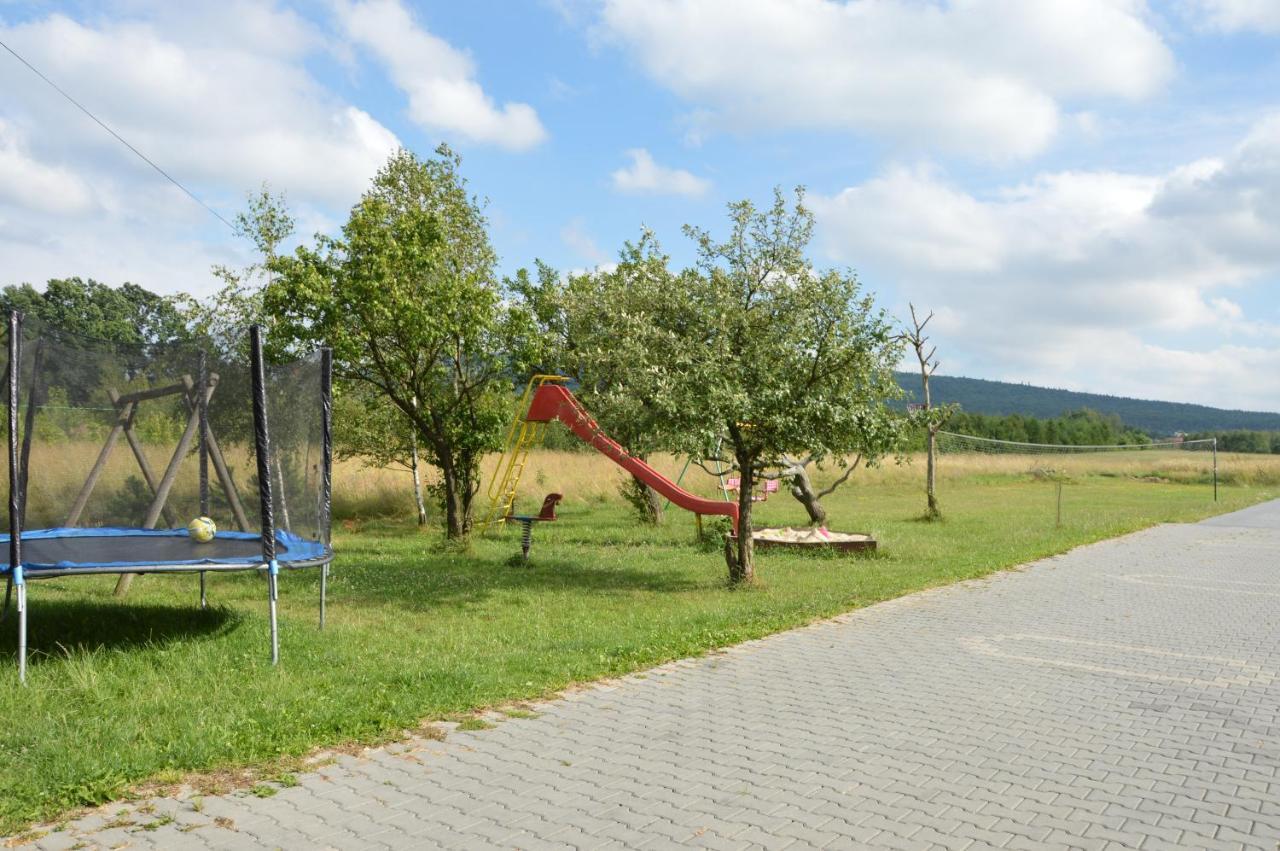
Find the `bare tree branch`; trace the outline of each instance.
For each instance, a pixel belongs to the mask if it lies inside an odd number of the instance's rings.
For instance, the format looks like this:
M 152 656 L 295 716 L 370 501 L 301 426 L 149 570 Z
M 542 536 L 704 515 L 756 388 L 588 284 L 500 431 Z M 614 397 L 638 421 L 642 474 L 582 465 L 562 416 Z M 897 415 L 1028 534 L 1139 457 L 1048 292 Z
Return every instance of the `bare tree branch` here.
M 725 473 L 734 472 L 739 470 L 738 466 L 734 463 L 719 458 L 709 459 L 701 459 L 691 458 L 690 461 L 695 465 L 710 475 L 719 476 Z M 722 466 L 720 470 L 713 470 L 706 466 L 705 461 L 715 461 Z
M 859 465 L 862 459 L 861 453 L 859 454 L 840 477 L 829 486 L 818 493 L 818 498 L 824 498 L 832 493 L 839 487 L 846 482 Z

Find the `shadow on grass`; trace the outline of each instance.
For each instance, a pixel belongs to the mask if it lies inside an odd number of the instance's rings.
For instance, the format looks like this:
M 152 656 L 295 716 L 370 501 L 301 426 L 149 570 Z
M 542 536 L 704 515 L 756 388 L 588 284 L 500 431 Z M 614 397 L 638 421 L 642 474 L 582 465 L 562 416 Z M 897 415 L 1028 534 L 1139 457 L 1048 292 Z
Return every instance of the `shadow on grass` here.
M 535 547 L 527 564 L 512 563 L 510 553 L 501 556 L 477 555 L 445 557 L 435 554 L 408 555 L 374 564 L 362 564 L 358 554 L 344 554 L 343 563 L 335 567 L 331 598 L 345 606 L 394 604 L 412 610 L 448 607 L 463 608 L 483 602 L 494 595 L 525 592 L 531 596 L 562 591 L 588 595 L 645 592 L 664 594 L 686 592 L 706 587 L 702 582 L 675 569 L 660 566 L 630 567 L 611 559 L 606 564 L 587 564 L 587 553 L 578 561 L 571 555 Z
M 232 609 L 220 606 L 203 610 L 190 606 L 87 600 L 67 600 L 43 598 L 31 595 L 28 612 L 29 645 L 33 662 L 78 651 L 126 649 L 218 636 L 235 627 L 242 618 Z M 0 653 L 12 659 L 17 657 L 17 615 L 11 606 L 0 627 Z

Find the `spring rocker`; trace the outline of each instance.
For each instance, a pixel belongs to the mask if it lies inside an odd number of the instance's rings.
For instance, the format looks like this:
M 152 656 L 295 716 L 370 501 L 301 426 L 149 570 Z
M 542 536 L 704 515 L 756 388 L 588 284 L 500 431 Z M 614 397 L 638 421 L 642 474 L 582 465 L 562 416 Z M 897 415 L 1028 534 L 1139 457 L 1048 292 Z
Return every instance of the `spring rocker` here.
M 528 515 L 508 514 L 502 518 L 503 522 L 519 522 L 522 528 L 521 543 L 521 555 L 522 563 L 528 565 L 528 556 L 532 541 L 532 532 L 533 524 L 539 522 L 553 522 L 557 520 L 555 510 L 558 503 L 563 499 L 563 495 L 558 493 L 551 493 L 545 497 L 539 515 Z

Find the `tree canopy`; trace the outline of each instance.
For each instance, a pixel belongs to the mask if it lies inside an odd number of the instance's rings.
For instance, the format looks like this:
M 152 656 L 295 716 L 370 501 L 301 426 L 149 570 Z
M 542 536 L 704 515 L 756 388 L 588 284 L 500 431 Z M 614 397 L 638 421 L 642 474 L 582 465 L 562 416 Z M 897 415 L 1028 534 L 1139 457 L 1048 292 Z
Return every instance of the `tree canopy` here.
M 512 291 L 522 297 L 540 332 L 525 359 L 531 363 L 533 371 L 563 374 L 577 380 L 576 391 L 602 429 L 634 456 L 643 458 L 669 443 L 658 423 L 659 411 L 641 383 L 631 380 L 633 371 L 648 359 L 652 328 L 647 326 L 650 307 L 679 284 L 651 234 L 645 233 L 638 242 L 625 244 L 615 267 L 568 275 L 567 279 L 545 264 L 538 264 L 536 281 L 522 269 L 511 283 Z M 638 479 L 628 477 L 620 491 L 647 523 L 662 519 L 662 497 Z
M 83 337 L 126 346 L 164 346 L 189 339 L 187 319 L 176 297 L 159 295 L 130 282 L 114 288 L 90 278 L 49 279 L 43 292 L 28 283 L 6 286 L 0 293 L 0 305 L 5 311 L 15 309 L 52 327 L 70 330 Z
M 717 455 L 740 476 L 740 535 L 725 551 L 732 581 L 752 579 L 751 496 L 755 479 L 801 456 L 815 463 L 827 459 L 843 464 L 849 455 L 876 458 L 894 450 L 902 440 L 904 418 L 884 403 L 900 394 L 891 371 L 901 355 L 895 328 L 849 271 L 815 269 L 806 255 L 814 221 L 798 189 L 793 204 L 778 190 L 770 207 L 760 210 L 747 200 L 729 205 L 730 234 L 721 242 L 702 229 L 686 227 L 699 252 L 697 266 L 674 274 L 651 235 L 624 249 L 617 272 L 580 279 L 597 308 L 590 311 L 589 343 L 577 346 L 578 364 L 590 363 L 599 380 L 591 389 L 601 410 L 629 411 L 646 441 L 701 459 Z
M 264 291 L 264 307 L 275 323 L 275 335 L 297 343 L 324 342 L 334 349 L 335 372 L 342 378 L 367 384 L 396 406 L 417 429 L 424 451 L 441 474 L 437 489 L 450 537 L 462 537 L 468 532 L 482 457 L 497 447 L 501 428 L 509 413 L 511 386 L 507 355 L 525 322 L 505 304 L 494 270 L 496 261 L 479 202 L 467 194 L 458 156 L 442 145 L 433 158 L 421 160 L 405 149 L 393 154 L 351 213 L 338 238 L 318 236 L 314 247 L 305 246 L 271 264 L 277 276 Z

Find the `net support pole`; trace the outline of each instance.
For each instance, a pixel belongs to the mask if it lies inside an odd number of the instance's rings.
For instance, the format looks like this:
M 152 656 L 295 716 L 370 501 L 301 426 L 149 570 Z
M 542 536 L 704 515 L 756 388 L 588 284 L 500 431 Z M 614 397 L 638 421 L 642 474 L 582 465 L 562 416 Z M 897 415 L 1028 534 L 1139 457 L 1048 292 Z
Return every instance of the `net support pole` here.
M 199 417 L 198 434 L 199 488 L 200 515 L 206 518 L 209 514 L 209 489 L 208 414 L 208 380 L 207 359 L 205 351 L 201 350 L 198 354 L 197 377 L 197 401 Z M 205 570 L 199 572 L 200 609 L 207 609 L 207 579 Z
M 321 488 L 319 518 L 319 533 L 321 541 L 326 547 L 330 545 L 332 485 L 332 376 L 333 368 L 332 349 L 327 347 L 321 350 L 322 451 Z M 330 564 L 326 561 L 321 568 L 319 612 L 319 628 L 323 630 L 326 620 L 327 596 L 327 584 Z
M 27 661 L 27 597 L 21 557 L 21 527 L 22 509 L 18 435 L 22 315 L 17 311 L 11 311 L 8 318 L 9 348 L 8 400 L 9 524 L 9 554 L 10 576 L 16 591 L 18 620 L 18 663 L 19 681 L 25 684 Z
M 262 326 L 255 324 L 250 328 L 251 356 L 251 370 L 256 457 L 260 500 L 262 556 L 267 572 L 270 629 L 271 659 L 273 665 L 278 664 L 279 652 L 277 605 L 278 601 L 277 591 L 279 567 L 276 556 L 271 449 L 268 420 Z
M 1212 444 L 1213 458 L 1213 483 L 1214 501 L 1218 502 L 1218 439 L 1215 437 Z

